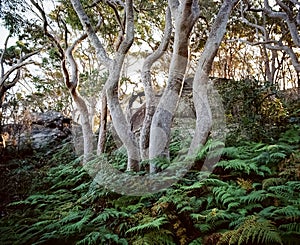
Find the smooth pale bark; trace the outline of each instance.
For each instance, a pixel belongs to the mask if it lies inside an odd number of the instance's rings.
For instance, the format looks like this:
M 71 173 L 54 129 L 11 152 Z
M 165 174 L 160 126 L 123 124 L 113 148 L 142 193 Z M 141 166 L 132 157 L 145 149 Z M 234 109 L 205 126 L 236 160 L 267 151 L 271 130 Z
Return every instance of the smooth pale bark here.
M 159 46 L 157 50 L 156 50 L 150 55 L 145 59 L 143 66 L 141 75 L 144 88 L 145 95 L 146 101 L 146 109 L 145 116 L 143 124 L 140 135 L 140 139 L 139 143 L 141 158 L 143 160 L 149 160 L 149 153 L 150 131 L 153 116 L 155 112 L 157 101 L 156 103 L 155 93 L 152 86 L 151 71 L 150 71 L 153 64 L 160 58 L 161 58 L 164 53 L 167 49 L 171 37 L 172 31 L 172 24 L 171 13 L 169 8 L 167 8 L 166 13 L 166 22 L 163 39 Z
M 89 113 L 87 105 L 85 100 L 81 96 L 77 89 L 79 81 L 79 73 L 77 64 L 73 56 L 73 52 L 75 51 L 77 46 L 85 39 L 88 37 L 86 33 L 74 41 L 72 45 L 69 48 L 65 49 L 63 47 L 60 43 L 60 40 L 58 39 L 48 31 L 49 24 L 47 20 L 46 14 L 43 8 L 39 4 L 39 3 L 33 0 L 29 0 L 37 9 L 40 13 L 43 21 L 43 26 L 45 34 L 58 49 L 59 55 L 60 60 L 61 58 L 61 67 L 63 74 L 65 83 L 67 88 L 68 88 L 74 102 L 79 111 L 82 129 L 84 150 L 83 163 L 88 162 L 91 158 L 94 149 L 93 138 L 93 134 L 90 120 L 89 119 Z M 67 65 L 67 60 L 70 65 L 70 74 Z M 67 36 L 63 37 L 67 40 Z M 100 23 L 96 26 L 99 27 Z M 67 45 L 67 43 L 64 44 Z
M 89 38 L 96 50 L 98 60 L 105 65 L 109 72 L 109 76 L 103 90 L 106 92 L 108 106 L 112 119 L 114 127 L 120 139 L 124 145 L 127 151 L 128 160 L 127 167 L 127 171 L 137 171 L 139 168 L 139 163 L 140 159 L 139 148 L 135 137 L 130 128 L 130 126 L 126 119 L 118 98 L 118 83 L 120 78 L 121 72 L 125 57 L 129 50 L 134 40 L 134 23 L 133 4 L 132 0 L 126 0 L 125 8 L 126 16 L 125 33 L 123 33 L 124 37 L 115 55 L 114 59 L 109 58 L 101 42 L 92 26 L 89 18 L 86 14 L 79 0 L 71 0 L 72 5 L 78 16 L 84 29 L 88 35 Z
M 239 0 L 225 0 L 222 5 L 219 11 L 211 29 L 210 34 L 207 40 L 203 51 L 199 60 L 193 84 L 193 98 L 197 117 L 196 122 L 196 126 L 194 135 L 190 147 L 189 151 L 189 155 L 195 154 L 199 148 L 205 144 L 207 138 L 212 126 L 212 118 L 210 106 L 208 100 L 207 89 L 209 78 L 209 76 L 214 58 L 216 55 L 226 30 L 227 23 L 232 9 Z
M 170 0 L 169 3 L 175 23 L 175 32 L 173 52 L 171 60 L 167 85 L 158 105 L 152 120 L 150 135 L 149 158 L 151 160 L 160 157 L 169 158 L 169 146 L 172 121 L 179 98 L 182 85 L 188 61 L 188 53 L 189 39 L 191 31 L 200 14 L 199 7 L 196 0 L 186 0 L 181 3 L 175 0 Z M 155 161 L 150 161 L 150 173 L 155 173 L 157 170 Z
M 79 93 L 77 89 L 79 81 L 79 73 L 77 64 L 73 56 L 73 52 L 76 47 L 87 35 L 83 35 L 82 37 L 75 41 L 73 45 L 67 49 L 66 53 L 66 57 L 71 67 L 71 77 L 66 67 L 65 58 L 62 62 L 62 67 L 66 85 L 69 90 L 73 100 L 78 108 L 80 115 L 80 119 L 82 128 L 82 132 L 84 145 L 84 157 L 83 161 L 84 163 L 88 162 L 91 158 L 93 153 L 94 148 L 93 139 L 93 133 L 88 109 L 86 102 Z
M 107 108 L 107 100 L 106 93 L 104 92 L 102 92 L 101 101 L 101 108 L 100 125 L 99 134 L 97 146 L 97 155 L 104 153 L 105 144 L 106 140 L 107 124 L 107 113 L 108 115 Z
M 120 77 L 121 69 L 121 65 L 119 66 L 117 64 L 123 64 L 124 58 L 122 54 L 121 56 L 117 57 L 112 63 L 116 63 L 112 66 L 115 67 L 114 72 L 110 72 L 109 76 L 104 88 L 106 92 L 108 104 L 109 111 L 112 118 L 113 124 L 117 134 L 126 148 L 128 160 L 127 165 L 127 171 L 138 171 L 139 167 L 140 157 L 138 144 L 132 131 L 130 125 L 127 121 L 119 101 L 118 94 L 118 82 Z

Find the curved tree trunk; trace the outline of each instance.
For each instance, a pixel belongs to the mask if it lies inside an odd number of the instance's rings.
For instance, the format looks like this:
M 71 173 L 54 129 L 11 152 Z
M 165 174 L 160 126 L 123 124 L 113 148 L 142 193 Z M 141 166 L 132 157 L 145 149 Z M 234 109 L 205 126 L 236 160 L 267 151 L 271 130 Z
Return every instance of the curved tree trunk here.
M 128 158 L 127 171 L 137 171 L 140 159 L 139 149 L 135 137 L 130 128 L 130 126 L 125 117 L 118 98 L 118 84 L 124 59 L 132 44 L 134 39 L 134 25 L 133 4 L 132 0 L 126 0 L 125 9 L 126 15 L 125 27 L 121 35 L 126 36 L 120 39 L 121 41 L 120 46 L 119 44 L 114 59 L 110 59 L 107 54 L 100 40 L 96 34 L 93 28 L 89 18 L 85 12 L 79 0 L 70 0 L 89 38 L 96 50 L 99 61 L 105 65 L 109 72 L 109 76 L 104 88 L 107 98 L 107 102 L 114 126 L 122 142 L 127 150 Z
M 92 159 L 94 147 L 93 131 L 92 130 L 91 123 L 89 119 L 89 112 L 84 99 L 77 93 L 71 93 L 72 97 L 79 111 L 80 115 L 80 119 L 82 128 L 82 132 L 84 145 L 84 156 L 83 163 L 85 163 Z
M 193 98 L 197 117 L 196 122 L 196 126 L 194 136 L 189 149 L 189 155 L 196 154 L 199 148 L 204 145 L 206 141 L 212 125 L 212 118 L 210 106 L 208 100 L 207 89 L 209 78 L 209 74 L 211 70 L 213 61 L 216 55 L 226 30 L 227 23 L 232 9 L 239 0 L 225 0 L 222 5 L 215 20 L 206 43 L 202 54 L 201 55 L 196 72 L 193 84 Z
M 169 1 L 169 5 L 172 11 L 172 15 L 175 19 L 175 32 L 173 54 L 171 61 L 167 85 L 158 105 L 152 120 L 150 135 L 149 158 L 150 160 L 158 157 L 169 158 L 169 145 L 171 133 L 171 127 L 176 107 L 179 100 L 180 93 L 188 61 L 188 50 L 190 33 L 200 13 L 198 4 L 196 0 L 185 0 L 181 4 L 177 1 Z M 150 161 L 150 173 L 155 173 L 157 170 L 155 161 Z
M 142 160 L 149 160 L 149 153 L 150 133 L 151 125 L 154 113 L 155 113 L 156 107 L 157 101 L 156 103 L 155 93 L 152 86 L 151 72 L 150 71 L 153 64 L 163 55 L 167 48 L 171 37 L 172 29 L 172 22 L 170 8 L 167 8 L 166 13 L 166 22 L 163 39 L 160 45 L 157 50 L 155 50 L 152 54 L 147 57 L 143 65 L 142 74 L 142 80 L 144 88 L 146 101 L 146 110 L 142 128 L 141 131 L 139 144 L 140 148 L 140 152 Z
M 139 169 L 140 156 L 138 144 L 132 131 L 131 132 L 131 127 L 124 114 L 119 101 L 118 94 L 118 83 L 123 62 L 124 57 L 120 55 L 119 59 L 113 61 L 114 65 L 111 67 L 115 68 L 110 73 L 107 81 L 104 87 L 106 94 L 108 103 L 108 107 L 111 115 L 114 127 L 118 135 L 125 147 L 127 151 L 128 160 L 127 167 L 127 171 L 138 171 Z

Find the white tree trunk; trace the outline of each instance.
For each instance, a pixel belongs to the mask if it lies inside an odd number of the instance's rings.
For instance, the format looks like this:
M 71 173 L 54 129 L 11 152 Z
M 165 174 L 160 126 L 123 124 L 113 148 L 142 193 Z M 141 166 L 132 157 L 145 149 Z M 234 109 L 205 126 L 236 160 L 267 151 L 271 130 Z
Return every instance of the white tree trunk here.
M 140 152 L 142 160 L 148 160 L 149 158 L 150 129 L 151 127 L 152 119 L 156 109 L 156 103 L 155 93 L 152 86 L 151 72 L 150 71 L 153 64 L 163 55 L 167 48 L 171 37 L 172 29 L 172 24 L 171 13 L 169 8 L 167 8 L 166 15 L 166 22 L 163 39 L 160 45 L 157 50 L 147 57 L 143 65 L 142 72 L 142 80 L 144 88 L 146 101 L 146 109 L 145 116 L 143 124 L 141 131 L 139 144 L 140 148 Z
M 115 60 L 113 62 L 114 72 L 110 72 L 109 76 L 104 88 L 105 89 L 108 103 L 108 107 L 111 115 L 114 127 L 118 135 L 125 147 L 127 151 L 128 162 L 127 165 L 127 171 L 138 171 L 139 169 L 140 156 L 138 144 L 132 131 L 130 125 L 127 121 L 120 104 L 118 96 L 118 83 L 123 62 L 123 60 Z M 123 55 L 118 58 L 123 59 Z
M 106 93 L 108 106 L 116 132 L 127 150 L 128 158 L 127 171 L 137 171 L 139 168 L 140 154 L 138 145 L 134 135 L 131 130 L 128 122 L 127 122 L 120 104 L 118 96 L 118 84 L 120 77 L 121 71 L 124 61 L 124 59 L 132 44 L 134 39 L 134 25 L 133 4 L 132 0 L 126 0 L 125 8 L 126 16 L 126 22 L 125 33 L 121 33 L 125 36 L 117 50 L 115 57 L 113 60 L 109 58 L 100 40 L 96 34 L 92 26 L 89 18 L 86 14 L 79 0 L 70 0 L 82 24 L 84 29 L 87 33 L 89 38 L 96 50 L 99 61 L 106 66 L 109 72 L 109 76 L 104 88 Z
M 105 91 L 102 92 L 101 101 L 101 107 L 100 124 L 99 135 L 98 139 L 97 148 L 97 155 L 104 153 L 105 144 L 106 140 L 107 122 L 107 114 L 108 116 L 107 109 L 107 99 Z
M 199 61 L 194 79 L 193 86 L 193 98 L 197 117 L 196 122 L 196 126 L 194 135 L 190 147 L 189 151 L 189 155 L 196 154 L 199 148 L 204 145 L 206 141 L 212 125 L 212 118 L 210 106 L 208 100 L 207 89 L 209 78 L 209 76 L 214 58 L 216 55 L 226 30 L 228 19 L 233 8 L 238 1 L 239 0 L 224 0 L 222 5 L 215 20 L 209 35 Z
M 172 15 L 175 19 L 175 32 L 173 54 L 171 61 L 167 85 L 158 105 L 152 120 L 150 135 L 149 158 L 150 160 L 158 157 L 169 158 L 169 144 L 171 132 L 171 126 L 173 118 L 178 101 L 188 61 L 188 50 L 190 33 L 200 13 L 198 4 L 196 0 L 187 0 L 180 3 L 177 1 L 169 1 L 169 5 L 172 11 Z M 155 161 L 150 161 L 150 173 L 155 173 L 157 170 Z
M 75 104 L 79 111 L 82 129 L 84 152 L 83 164 L 91 160 L 94 148 L 93 133 L 87 105 L 84 99 L 80 95 L 77 89 L 79 82 L 79 73 L 78 69 L 77 64 L 73 56 L 73 52 L 76 46 L 83 40 L 84 36 L 75 41 L 73 45 L 67 49 L 65 53 L 71 67 L 71 76 L 68 72 L 65 59 L 62 62 L 62 67 L 66 85 L 68 88 Z

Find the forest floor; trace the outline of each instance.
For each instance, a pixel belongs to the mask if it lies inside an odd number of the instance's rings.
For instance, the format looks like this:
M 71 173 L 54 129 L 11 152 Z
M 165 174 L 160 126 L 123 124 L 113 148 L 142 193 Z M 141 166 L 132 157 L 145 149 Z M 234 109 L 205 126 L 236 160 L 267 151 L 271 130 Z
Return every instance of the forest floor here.
M 169 244 L 243 244 L 285 244 L 298 245 L 300 240 L 300 127 L 295 125 L 281 133 L 276 142 L 268 143 L 244 141 L 224 148 L 220 160 L 210 174 L 200 170 L 201 162 L 206 158 L 211 142 L 207 143 L 194 165 L 187 174 L 171 187 L 153 194 L 138 196 L 126 196 L 111 191 L 94 183 L 82 166 L 80 158 L 75 155 L 72 143 L 68 140 L 57 146 L 11 159 L 1 167 L 0 175 L 0 235 L 0 244 Z M 123 170 L 127 158 L 120 152 L 115 152 L 110 155 L 110 162 L 118 169 Z

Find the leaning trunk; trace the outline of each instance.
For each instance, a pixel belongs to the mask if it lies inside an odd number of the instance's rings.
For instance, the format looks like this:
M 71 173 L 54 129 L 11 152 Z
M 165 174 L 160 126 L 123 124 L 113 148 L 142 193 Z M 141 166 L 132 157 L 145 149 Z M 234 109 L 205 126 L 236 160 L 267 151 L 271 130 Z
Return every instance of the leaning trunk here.
M 164 53 L 167 49 L 171 37 L 172 29 L 172 25 L 171 12 L 169 6 L 166 11 L 166 22 L 163 39 L 159 46 L 157 50 L 156 50 L 150 55 L 146 59 L 143 66 L 142 73 L 142 80 L 144 88 L 146 101 L 146 107 L 145 116 L 142 127 L 140 137 L 140 152 L 142 160 L 149 160 L 149 153 L 150 133 L 151 125 L 154 113 L 155 113 L 157 103 L 155 97 L 155 92 L 152 87 L 151 70 L 152 65 L 160 58 L 161 58 Z
M 117 134 L 124 145 L 127 151 L 128 160 L 127 167 L 127 171 L 138 171 L 139 169 L 140 156 L 138 144 L 132 131 L 129 123 L 126 119 L 120 104 L 118 96 L 118 83 L 122 67 L 124 57 L 125 56 L 121 55 L 115 59 L 113 62 L 112 68 L 109 75 L 108 79 L 104 87 L 106 93 L 109 111 L 112 118 L 113 124 Z
M 150 160 L 161 157 L 169 159 L 169 145 L 171 133 L 171 127 L 176 107 L 179 100 L 180 93 L 188 61 L 188 49 L 190 32 L 199 16 L 199 11 L 197 1 L 190 1 L 186 0 L 179 6 L 171 5 L 172 15 L 175 19 L 175 26 L 174 49 L 171 61 L 168 81 L 167 85 L 158 105 L 152 120 L 150 135 L 149 158 Z M 157 169 L 155 161 L 150 161 L 150 173 L 156 173 Z
M 193 98 L 197 116 L 195 132 L 190 146 L 189 153 L 191 155 L 196 154 L 200 147 L 204 145 L 208 137 L 212 124 L 212 118 L 211 111 L 208 99 L 207 88 L 208 86 L 209 76 L 214 58 L 217 52 L 222 40 L 225 33 L 228 20 L 231 11 L 235 5 L 239 0 L 225 0 L 222 5 L 212 27 L 210 34 L 207 40 L 202 54 L 199 61 L 194 80 L 193 85 Z

